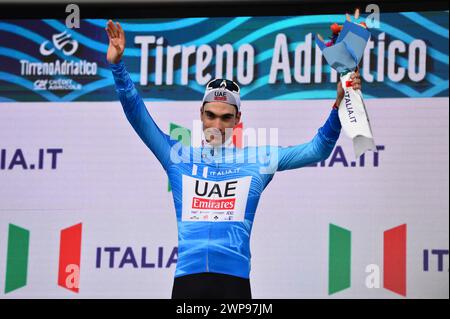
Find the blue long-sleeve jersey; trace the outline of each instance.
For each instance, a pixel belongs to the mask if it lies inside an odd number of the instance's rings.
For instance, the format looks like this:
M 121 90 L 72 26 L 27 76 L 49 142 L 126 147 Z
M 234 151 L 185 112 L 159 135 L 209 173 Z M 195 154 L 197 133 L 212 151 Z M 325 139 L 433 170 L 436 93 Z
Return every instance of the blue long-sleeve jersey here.
M 338 116 L 337 110 L 332 110 L 327 120 L 310 142 L 294 146 L 286 147 L 265 146 L 261 147 L 230 148 L 220 147 L 215 149 L 210 146 L 188 147 L 172 139 L 161 131 L 150 115 L 122 62 L 111 65 L 117 92 L 127 118 L 138 135 L 158 159 L 168 176 L 171 185 L 178 227 L 178 259 L 175 277 L 202 272 L 212 272 L 232 275 L 249 279 L 250 267 L 250 236 L 256 209 L 262 192 L 272 179 L 276 171 L 298 168 L 324 160 L 329 156 L 339 136 L 341 126 Z

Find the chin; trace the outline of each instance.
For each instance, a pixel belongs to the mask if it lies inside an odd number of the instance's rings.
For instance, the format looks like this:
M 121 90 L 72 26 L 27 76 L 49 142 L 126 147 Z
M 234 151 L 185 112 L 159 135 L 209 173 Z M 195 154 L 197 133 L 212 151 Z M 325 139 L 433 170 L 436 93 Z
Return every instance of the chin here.
M 213 139 L 213 140 L 210 141 L 210 144 L 214 146 L 219 146 L 223 144 L 223 141 Z

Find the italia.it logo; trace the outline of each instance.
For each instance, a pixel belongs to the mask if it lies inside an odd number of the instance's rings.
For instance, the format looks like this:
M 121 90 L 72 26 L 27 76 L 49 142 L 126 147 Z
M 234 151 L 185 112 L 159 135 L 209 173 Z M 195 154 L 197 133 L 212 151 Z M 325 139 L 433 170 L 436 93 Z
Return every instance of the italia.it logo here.
M 9 224 L 8 231 L 7 258 L 6 263 L 5 294 L 12 292 L 27 285 L 28 264 L 29 258 L 30 231 L 14 224 Z M 65 288 L 77 293 L 79 292 L 80 269 L 81 249 L 82 223 L 80 223 L 61 230 L 60 237 L 59 262 L 59 268 L 57 282 L 58 286 Z
M 403 224 L 396 227 L 384 231 L 383 236 L 383 287 L 388 290 L 406 297 L 406 250 L 407 228 L 407 224 Z M 329 259 L 328 294 L 330 295 L 342 291 L 351 287 L 351 257 L 352 253 L 351 246 L 352 240 L 351 235 L 351 231 L 333 224 L 329 224 Z M 370 283 L 374 281 L 378 283 L 379 279 L 373 276 L 379 276 L 378 265 L 370 265 L 365 269 L 372 273 L 366 279 L 366 286 L 369 288 L 378 288 L 377 286 Z

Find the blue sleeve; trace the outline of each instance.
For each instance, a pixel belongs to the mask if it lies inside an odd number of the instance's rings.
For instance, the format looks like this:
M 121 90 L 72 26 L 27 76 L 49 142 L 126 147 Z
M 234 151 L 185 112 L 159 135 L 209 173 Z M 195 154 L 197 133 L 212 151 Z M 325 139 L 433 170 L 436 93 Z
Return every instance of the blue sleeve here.
M 341 125 L 338 115 L 338 110 L 333 109 L 324 125 L 320 128 L 314 138 L 310 142 L 294 146 L 278 148 L 278 164 L 277 171 L 281 171 L 289 169 L 293 169 L 302 167 L 325 160 L 331 153 L 339 137 Z
M 142 140 L 157 158 L 166 171 L 170 163 L 170 152 L 171 142 L 170 137 L 162 132 L 156 124 L 148 112 L 146 107 L 141 97 L 137 91 L 122 60 L 118 64 L 109 64 L 114 78 L 116 91 L 117 92 L 125 114 L 128 120 L 136 132 Z

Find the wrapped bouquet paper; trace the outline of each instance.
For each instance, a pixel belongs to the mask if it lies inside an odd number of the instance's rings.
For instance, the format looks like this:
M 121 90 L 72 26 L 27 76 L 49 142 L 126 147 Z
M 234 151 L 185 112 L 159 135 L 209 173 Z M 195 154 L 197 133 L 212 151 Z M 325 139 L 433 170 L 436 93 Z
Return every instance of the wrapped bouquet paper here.
M 316 38 L 316 43 L 322 51 L 323 55 L 328 63 L 340 74 L 340 80 L 345 93 L 344 98 L 339 106 L 339 117 L 344 131 L 353 141 L 355 155 L 356 159 L 368 150 L 377 151 L 374 141 L 366 108 L 363 99 L 361 91 L 352 89 L 351 75 L 357 69 L 365 49 L 366 45 L 370 38 L 370 33 L 364 23 L 358 24 L 350 21 L 350 17 L 347 14 L 347 21 L 341 26 L 335 23 L 331 27 L 333 34 L 330 41 L 326 43 L 319 33 Z M 358 10 L 354 17 L 360 16 Z

